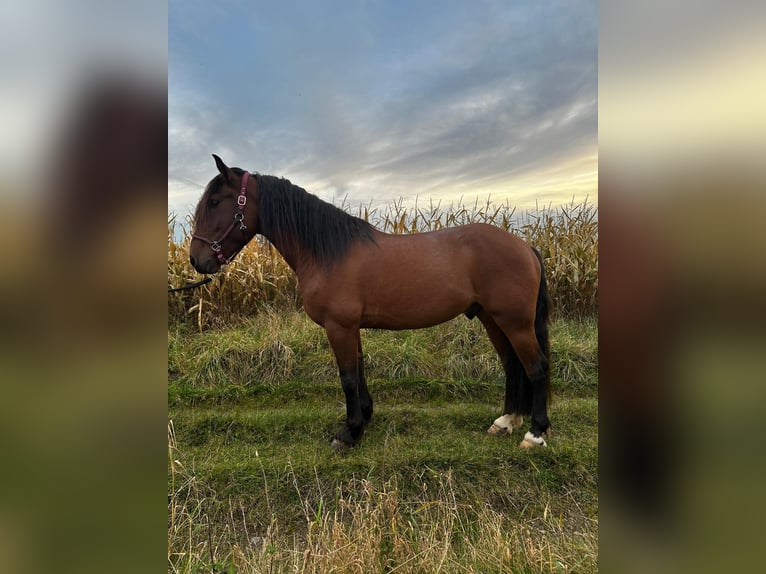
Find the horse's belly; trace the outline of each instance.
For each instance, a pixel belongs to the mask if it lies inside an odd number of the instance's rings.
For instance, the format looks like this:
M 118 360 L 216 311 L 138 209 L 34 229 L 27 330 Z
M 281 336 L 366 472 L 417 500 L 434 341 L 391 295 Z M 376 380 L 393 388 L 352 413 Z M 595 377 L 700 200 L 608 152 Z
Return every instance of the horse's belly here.
M 391 313 L 390 310 L 380 313 L 376 313 L 363 316 L 361 326 L 363 328 L 373 328 L 391 330 L 402 330 L 424 328 L 434 326 L 445 322 L 453 318 L 462 313 L 465 309 L 453 309 L 445 313 L 444 310 L 412 310 L 411 312 L 397 313 Z
M 472 302 L 472 291 L 467 288 L 460 289 L 443 283 L 420 289 L 411 285 L 395 287 L 384 293 L 377 290 L 373 297 L 366 298 L 362 319 L 362 327 L 396 330 L 428 327 L 445 322 L 464 312 Z

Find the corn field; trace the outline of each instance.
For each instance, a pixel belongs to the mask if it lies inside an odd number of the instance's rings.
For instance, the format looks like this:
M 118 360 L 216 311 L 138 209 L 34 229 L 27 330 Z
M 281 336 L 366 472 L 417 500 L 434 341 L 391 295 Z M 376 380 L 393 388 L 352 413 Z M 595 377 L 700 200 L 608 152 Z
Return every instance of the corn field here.
M 507 203 L 495 204 L 489 201 L 466 206 L 461 202 L 443 209 L 440 203 L 430 202 L 427 207 L 406 207 L 400 199 L 382 209 L 362 206 L 353 211 L 343 204 L 345 210 L 368 221 L 382 231 L 395 234 L 418 233 L 477 222 L 489 223 L 515 233 L 540 251 L 545 264 L 554 317 L 594 317 L 597 311 L 598 279 L 598 208 L 587 202 L 573 203 L 557 208 L 545 208 L 517 216 L 515 209 Z M 201 329 L 222 327 L 265 309 L 298 309 L 301 304 L 296 277 L 279 253 L 263 238 L 257 237 L 207 285 L 194 290 L 169 293 L 168 310 L 170 323 L 187 323 Z M 178 287 L 200 278 L 189 264 L 188 253 L 191 222 L 187 216 L 186 225 L 180 225 L 174 214 L 168 218 L 168 287 Z

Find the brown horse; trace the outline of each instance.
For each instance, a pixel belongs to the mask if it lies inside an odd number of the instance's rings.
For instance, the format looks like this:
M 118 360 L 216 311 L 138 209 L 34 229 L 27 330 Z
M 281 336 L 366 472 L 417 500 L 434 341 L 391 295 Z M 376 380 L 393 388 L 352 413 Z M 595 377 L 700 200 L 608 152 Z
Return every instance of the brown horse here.
M 286 180 L 227 167 L 218 156 L 213 155 L 219 172 L 207 186 L 196 209 L 189 261 L 199 273 L 215 273 L 259 233 L 274 245 L 297 275 L 304 307 L 310 318 L 324 328 L 336 358 L 346 402 L 347 420 L 331 444 L 338 451 L 357 445 L 373 413 L 373 402 L 365 382 L 360 328 L 399 330 L 429 327 L 449 320 L 463 313 L 470 319 L 478 316 L 499 355 L 506 374 L 505 412 L 489 428 L 490 434 L 503 435 L 522 425 L 522 415 L 531 415 L 531 426 L 520 445 L 525 448 L 546 445 L 543 435 L 549 428 L 547 404 L 550 394 L 548 327 L 549 303 L 541 256 L 519 238 L 492 225 L 474 224 L 414 235 L 392 235 L 380 232 L 366 222 L 324 202 Z

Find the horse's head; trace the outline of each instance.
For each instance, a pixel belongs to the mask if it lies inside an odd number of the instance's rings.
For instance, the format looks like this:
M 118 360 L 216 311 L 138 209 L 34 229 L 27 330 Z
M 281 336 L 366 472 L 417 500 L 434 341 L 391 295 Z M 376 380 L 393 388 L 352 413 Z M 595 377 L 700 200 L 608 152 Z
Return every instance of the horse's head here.
M 190 254 L 191 265 L 200 273 L 216 273 L 223 263 L 227 263 L 236 255 L 257 232 L 257 188 L 255 180 L 249 173 L 238 168 L 229 168 L 218 156 L 213 155 L 219 174 L 212 179 L 207 186 L 195 211 Z

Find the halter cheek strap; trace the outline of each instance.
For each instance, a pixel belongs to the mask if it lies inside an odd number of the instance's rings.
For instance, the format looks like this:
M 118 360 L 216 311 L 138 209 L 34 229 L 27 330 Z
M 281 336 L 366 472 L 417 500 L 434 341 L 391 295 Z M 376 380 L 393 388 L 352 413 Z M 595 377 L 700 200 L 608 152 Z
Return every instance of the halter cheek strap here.
M 233 253 L 227 260 L 223 255 L 222 250 L 222 243 L 236 225 L 239 225 L 239 230 L 244 232 L 248 229 L 244 223 L 244 212 L 247 201 L 247 185 L 250 173 L 245 171 L 242 178 L 240 192 L 237 198 L 237 210 L 234 215 L 234 220 L 219 239 L 215 240 L 211 240 L 200 235 L 192 234 L 192 237 L 208 243 L 215 254 L 220 264 L 228 263 L 238 252 Z

